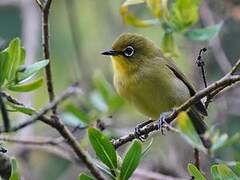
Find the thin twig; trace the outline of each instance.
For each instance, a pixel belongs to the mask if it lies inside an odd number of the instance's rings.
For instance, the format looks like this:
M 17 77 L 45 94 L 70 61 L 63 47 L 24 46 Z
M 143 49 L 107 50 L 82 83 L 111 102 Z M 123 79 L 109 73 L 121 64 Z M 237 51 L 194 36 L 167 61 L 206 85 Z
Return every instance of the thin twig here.
M 199 150 L 196 148 L 194 148 L 194 158 L 195 160 L 194 165 L 198 168 L 196 169 L 200 170 L 200 159 Z
M 87 166 L 90 171 L 96 178 L 100 180 L 104 180 L 104 178 L 100 172 L 90 160 L 87 155 L 80 147 L 78 142 L 73 135 L 57 116 L 54 116 L 50 119 L 43 115 L 48 111 L 57 103 L 59 103 L 71 95 L 76 93 L 80 89 L 77 87 L 72 86 L 66 90 L 62 95 L 58 97 L 50 103 L 37 113 L 32 115 L 28 121 L 26 122 L 30 122 L 32 123 L 39 119 L 52 127 L 58 131 L 68 144 L 74 151 L 80 160 L 82 160 L 85 165 Z M 15 127 L 14 130 L 18 130 L 30 124 L 25 124 L 25 123 Z M 12 98 L 8 98 L 9 100 L 13 100 L 13 102 L 17 102 L 17 104 L 19 103 L 17 100 L 11 97 Z M 54 119 L 56 120 L 52 120 L 52 119 Z
M 62 137 L 54 139 L 49 139 L 45 137 L 28 137 L 25 139 L 19 139 L 18 137 L 7 135 L 0 135 L 0 141 L 3 141 L 12 143 L 16 143 L 26 145 L 51 145 L 55 146 L 60 144 L 60 143 L 64 141 L 62 141 Z
M 5 92 L 1 92 L 2 96 L 7 99 L 7 101 L 13 104 L 20 106 L 24 108 L 28 108 L 30 107 L 25 106 L 24 104 L 20 102 L 16 99 L 7 93 Z M 54 123 L 53 123 L 51 119 L 43 115 L 39 117 L 39 121 L 40 120 L 47 124 L 51 126 L 53 126 Z M 34 113 L 38 114 L 37 113 L 39 112 L 35 111 L 32 113 L 27 113 L 25 114 L 30 116 Z M 12 129 L 17 129 L 17 126 L 12 128 L 11 127 L 10 131 L 11 133 Z M 5 132 L 7 132 L 3 130 L 2 132 L 0 129 L 0 133 Z M 33 110 L 33 108 L 30 108 L 31 109 Z
M 45 69 L 46 77 L 47 88 L 50 102 L 55 98 L 55 94 L 54 91 L 52 78 L 51 63 L 50 59 L 49 42 L 49 15 L 50 9 L 52 2 L 52 0 L 47 0 L 44 5 L 38 0 L 36 0 L 37 3 L 42 13 L 42 40 L 43 54 L 44 58 L 49 60 L 49 62 Z M 53 106 L 52 109 L 53 114 L 56 115 L 57 111 L 57 106 Z
M 189 178 L 183 178 L 175 177 L 171 176 L 158 173 L 150 171 L 151 170 L 147 170 L 138 168 L 134 171 L 133 178 L 133 179 L 135 178 L 136 179 L 138 178 L 143 179 L 147 179 L 162 180 L 189 180 Z
M 231 70 L 228 75 L 233 75 L 238 72 L 240 72 L 240 59 L 239 59 L 236 64 L 235 64 Z
M 206 48 L 202 48 L 201 50 L 200 48 L 199 54 L 197 60 L 197 64 L 199 68 L 200 66 L 202 76 L 204 83 L 204 87 L 207 88 L 207 81 L 205 73 L 205 68 L 204 70 L 205 63 L 202 57 L 202 53 L 207 51 L 207 49 Z M 194 162 L 195 166 L 199 169 L 197 170 L 200 170 L 200 159 L 199 150 L 196 148 L 194 148 L 194 154 L 195 164 Z M 206 106 L 206 103 L 205 104 Z
M 89 159 L 87 154 L 80 148 L 79 144 L 73 135 L 57 116 L 57 104 L 56 104 L 52 107 L 52 111 L 54 116 L 53 117 L 55 124 L 53 127 L 67 140 L 67 142 L 71 147 L 77 155 L 84 163 L 95 177 L 96 178 L 101 180 L 105 179 L 100 172 L 95 166 Z M 42 10 L 40 6 L 39 6 L 42 12 L 42 29 L 43 33 L 42 38 L 43 45 L 44 57 L 46 59 L 50 59 L 49 44 L 49 22 L 48 24 L 49 16 L 49 11 L 51 4 L 52 0 L 47 0 Z M 51 66 L 51 60 L 47 67 L 46 68 L 46 78 L 49 97 L 50 104 L 55 98 L 53 87 L 52 77 Z M 42 116 L 38 114 L 32 117 L 36 119 Z
M 213 92 L 208 95 L 206 100 L 205 102 L 205 106 L 208 107 L 209 103 L 211 103 L 214 97 L 224 90 L 226 90 L 231 87 L 225 88 L 227 87 L 223 86 L 221 87 L 220 87 Z M 236 64 L 235 64 L 231 70 L 231 71 L 228 72 L 226 76 L 230 76 L 238 73 L 239 71 L 240 73 L 240 59 L 239 59 Z
M 69 97 L 79 92 L 80 88 L 75 85 L 72 86 L 71 86 L 60 96 L 55 99 L 47 105 L 44 107 L 38 112 L 34 114 L 27 120 L 23 123 L 13 128 L 12 127 L 12 131 L 16 131 L 25 127 L 35 122 L 40 118 L 41 119 L 45 119 L 46 121 L 46 118 L 41 117 L 58 104 L 62 102 Z
M 210 43 L 209 46 L 211 47 L 216 60 L 217 60 L 217 62 L 222 71 L 226 74 L 231 68 L 231 64 L 228 59 L 221 45 L 221 42 L 218 34 Z M 214 19 L 213 15 L 206 1 L 203 1 L 202 5 L 200 9 L 200 13 L 201 19 L 205 27 L 206 26 L 211 26 L 216 24 L 215 20 Z
M 8 93 L 4 92 L 0 92 L 3 97 L 7 99 L 7 101 L 8 101 L 16 105 L 24 106 L 23 105 L 23 103 L 21 103 L 10 95 Z
M 207 85 L 207 82 L 205 72 L 205 68 L 204 70 L 205 63 L 203 59 L 202 58 L 202 52 L 206 52 L 208 50 L 206 48 L 202 48 L 199 52 L 199 54 L 196 62 L 197 62 L 198 67 L 200 67 L 202 76 L 204 83 L 206 89 Z
M 197 92 L 196 94 L 187 100 L 187 101 L 177 108 L 175 110 L 170 116 L 166 118 L 166 122 L 170 124 L 177 116 L 180 112 L 187 110 L 190 106 L 202 99 L 204 97 L 208 95 L 221 87 L 223 87 L 225 88 L 235 83 L 240 81 L 240 75 L 233 75 L 231 76 L 227 75 L 210 85 L 206 88 Z M 127 135 L 124 136 L 114 140 L 112 140 L 112 142 L 115 148 L 117 148 L 122 145 L 133 140 L 134 139 L 141 137 L 140 136 L 148 134 L 154 131 L 158 130 L 158 124 L 156 123 L 154 123 L 150 125 L 141 129 L 140 129 L 138 133 L 132 132 Z
M 0 91 L 0 106 L 3 122 L 4 128 L 7 133 L 10 129 L 10 122 L 7 110 L 6 109 L 4 102 L 2 98 L 2 94 Z
M 61 121 L 57 120 L 55 124 L 55 128 L 62 136 L 63 137 L 67 140 L 67 142 L 72 148 L 77 155 L 83 162 L 88 168 L 90 171 L 95 177 L 96 178 L 100 180 L 104 180 L 105 179 L 98 169 L 95 166 L 88 157 L 88 154 L 81 149 L 78 142 L 74 137 L 73 135 L 68 129 Z M 55 118 L 57 118 L 56 115 Z

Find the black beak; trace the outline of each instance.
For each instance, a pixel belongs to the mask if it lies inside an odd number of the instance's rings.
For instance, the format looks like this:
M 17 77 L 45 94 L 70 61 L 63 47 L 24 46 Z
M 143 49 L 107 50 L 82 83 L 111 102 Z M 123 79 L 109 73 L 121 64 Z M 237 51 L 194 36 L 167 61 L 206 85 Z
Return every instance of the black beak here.
M 114 56 L 119 55 L 119 52 L 111 49 L 107 50 L 101 53 L 103 55 Z

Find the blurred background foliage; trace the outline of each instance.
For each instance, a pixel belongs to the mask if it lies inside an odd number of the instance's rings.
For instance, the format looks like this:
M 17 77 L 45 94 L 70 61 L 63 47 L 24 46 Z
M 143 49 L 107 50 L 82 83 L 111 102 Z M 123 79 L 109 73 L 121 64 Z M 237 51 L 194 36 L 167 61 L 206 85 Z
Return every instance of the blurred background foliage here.
M 236 0 L 202 0 L 187 1 L 179 0 L 177 5 L 174 0 L 169 0 L 168 8 L 162 4 L 160 12 L 155 4 L 150 3 L 158 1 L 140 1 L 119 1 L 59 0 L 53 2 L 50 15 L 50 38 L 54 85 L 57 95 L 78 79 L 84 91 L 84 96 L 69 100 L 60 106 L 61 116 L 66 124 L 73 127 L 77 126 L 84 127 L 99 120 L 106 124 L 106 134 L 112 137 L 123 135 L 133 129 L 136 124 L 147 119 L 118 96 L 112 86 L 112 70 L 110 60 L 100 55 L 101 51 L 110 47 L 114 39 L 122 32 L 136 32 L 148 37 L 158 44 L 167 56 L 172 57 L 184 72 L 191 78 L 198 90 L 204 87 L 199 70 L 195 63 L 200 48 L 205 47 L 209 50 L 204 57 L 208 82 L 210 83 L 224 75 L 237 60 L 240 56 L 239 46 L 240 42 L 238 37 L 240 32 L 240 3 Z M 209 107 L 209 116 L 206 121 L 211 127 L 211 133 L 215 142 L 214 147 L 215 154 L 212 158 L 201 153 L 201 165 L 208 178 L 210 172 L 210 163 L 221 162 L 231 165 L 240 160 L 240 135 L 237 133 L 240 127 L 239 119 L 240 115 L 239 110 L 240 104 L 239 93 L 239 86 L 225 93 L 218 96 Z M 1 50 L 7 47 L 10 41 L 19 36 L 26 50 L 26 64 L 32 64 L 42 58 L 41 53 L 41 37 L 40 12 L 33 0 L 0 0 L 0 46 Z M 10 154 L 16 156 L 21 174 L 27 179 L 75 179 L 84 168 L 75 165 L 68 156 L 58 149 L 46 147 L 37 148 L 18 145 L 9 145 L 4 143 Z M 147 170 L 173 176 L 187 177 L 187 164 L 193 161 L 192 147 L 177 133 L 169 133 L 165 136 L 155 135 L 151 147 L 148 152 L 143 158 L 139 170 Z M 48 98 L 45 86 L 33 92 L 25 94 L 12 94 L 28 105 L 38 109 L 46 103 Z M 16 133 L 17 137 L 21 138 L 34 136 L 57 137 L 57 133 L 39 123 Z M 80 130 L 75 133 L 84 149 L 91 151 L 85 131 Z M 18 123 L 26 117 L 21 114 L 15 113 L 11 115 L 12 123 Z M 208 27 L 212 28 L 207 29 L 204 36 L 200 29 Z M 136 170 L 134 178 L 142 179 Z M 183 17 L 179 16 L 180 12 L 176 11 L 182 8 Z M 120 147 L 120 154 L 125 151 L 125 147 Z M 184 128 L 179 124 L 179 129 L 184 133 Z M 147 147 L 151 139 L 142 145 Z

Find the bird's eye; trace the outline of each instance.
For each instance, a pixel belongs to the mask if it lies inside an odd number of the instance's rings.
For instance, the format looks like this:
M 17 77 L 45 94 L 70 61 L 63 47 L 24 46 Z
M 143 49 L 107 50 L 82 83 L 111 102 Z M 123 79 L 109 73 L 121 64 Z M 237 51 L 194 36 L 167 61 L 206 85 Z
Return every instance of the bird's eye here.
M 124 50 L 123 52 L 124 56 L 129 57 L 133 56 L 134 54 L 134 48 L 131 46 L 127 46 Z

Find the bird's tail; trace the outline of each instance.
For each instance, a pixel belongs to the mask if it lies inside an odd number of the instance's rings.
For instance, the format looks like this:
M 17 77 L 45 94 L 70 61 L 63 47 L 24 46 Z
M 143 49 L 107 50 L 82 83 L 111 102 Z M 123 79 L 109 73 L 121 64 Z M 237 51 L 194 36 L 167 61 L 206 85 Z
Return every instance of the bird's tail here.
M 203 120 L 204 118 L 204 116 L 199 113 L 193 106 L 192 108 L 190 108 L 187 112 L 191 120 L 193 125 L 199 136 L 204 146 L 208 149 L 210 148 L 212 144 L 210 139 L 208 135 L 206 134 L 207 128 L 207 126 Z

